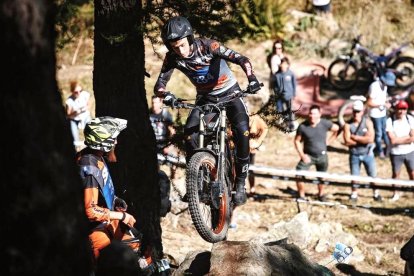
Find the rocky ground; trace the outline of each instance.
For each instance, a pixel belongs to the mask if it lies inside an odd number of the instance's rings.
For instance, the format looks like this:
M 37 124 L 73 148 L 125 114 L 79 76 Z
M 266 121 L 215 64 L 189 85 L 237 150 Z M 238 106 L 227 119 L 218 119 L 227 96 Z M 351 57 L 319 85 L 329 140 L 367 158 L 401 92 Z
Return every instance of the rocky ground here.
M 256 196 L 250 198 L 246 204 L 238 208 L 235 214 L 237 227 L 229 230 L 228 240 L 233 241 L 259 240 L 264 241 L 277 240 L 285 236 L 301 248 L 311 260 L 327 266 L 337 275 L 402 275 L 404 263 L 399 257 L 399 251 L 402 246 L 414 233 L 413 218 L 414 214 L 413 193 L 404 193 L 400 201 L 394 202 L 389 201 L 392 193 L 388 191 L 382 191 L 384 202 L 373 202 L 371 190 L 361 189 L 359 202 L 354 207 L 348 200 L 350 189 L 332 186 L 325 188 L 330 202 L 342 203 L 342 206 L 322 206 L 303 203 L 298 206 L 294 200 L 295 186 L 293 182 L 273 180 L 266 178 L 257 178 Z M 194 250 L 211 250 L 212 246 L 200 237 L 192 224 L 186 203 L 181 202 L 177 192 L 172 192 L 173 211 L 162 220 L 164 250 L 179 263 L 183 261 L 187 253 Z M 293 169 L 299 159 L 293 147 L 293 134 L 283 134 L 272 129 L 265 141 L 266 148 L 257 154 L 257 165 L 271 166 L 278 168 Z M 341 138 L 338 138 L 332 146 L 329 156 L 330 167 L 329 172 L 341 174 L 349 173 L 347 154 L 341 144 Z M 331 256 L 337 241 L 353 247 L 354 251 L 347 264 L 338 266 Z M 390 161 L 376 159 L 380 178 L 390 178 Z M 174 185 L 182 194 L 185 190 L 183 172 L 180 168 Z M 285 225 L 297 220 L 301 211 L 300 228 L 297 224 L 288 231 L 282 230 L 281 225 Z M 317 187 L 309 183 L 306 188 L 309 198 L 316 197 Z M 295 229 L 302 229 L 304 234 L 296 233 Z M 163 166 L 164 170 L 168 171 L 169 167 Z M 321 237 L 320 233 L 327 233 Z

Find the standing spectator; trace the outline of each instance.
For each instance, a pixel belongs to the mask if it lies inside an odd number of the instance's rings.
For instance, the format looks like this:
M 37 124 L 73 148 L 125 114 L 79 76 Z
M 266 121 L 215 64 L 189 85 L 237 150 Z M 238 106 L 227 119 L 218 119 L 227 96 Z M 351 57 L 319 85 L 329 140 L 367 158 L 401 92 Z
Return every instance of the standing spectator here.
M 280 67 L 274 78 L 274 90 L 276 102 L 276 109 L 277 113 L 281 113 L 285 115 L 287 120 L 289 121 L 289 129 L 293 131 L 294 125 L 294 114 L 292 111 L 292 101 L 296 95 L 296 79 L 294 73 L 288 68 L 290 67 L 289 58 L 285 57 L 281 59 Z
M 390 156 L 392 168 L 392 178 L 397 179 L 399 178 L 402 164 L 405 165 L 410 180 L 414 180 L 414 117 L 407 114 L 408 104 L 405 100 L 399 100 L 394 107 L 396 111 L 394 115 L 387 119 L 386 126 L 386 130 L 391 143 L 391 152 Z M 392 198 L 393 201 L 398 200 L 400 196 L 398 192 L 394 190 L 394 194 Z
M 261 146 L 268 132 L 268 127 L 264 120 L 257 114 L 250 114 L 249 121 L 249 133 L 250 139 L 249 143 L 250 149 L 250 165 L 254 165 L 255 161 L 255 156 L 257 152 Z M 248 178 L 250 186 L 250 194 L 255 194 L 255 178 L 253 174 L 249 173 Z
M 413 87 L 411 88 L 410 88 L 408 96 L 406 99 L 406 100 L 408 104 L 408 114 L 412 115 L 413 117 L 414 115 L 414 87 Z
M 154 95 L 152 98 L 152 102 L 150 112 L 150 121 L 154 131 L 155 135 L 158 153 L 165 155 L 177 155 L 177 151 L 173 145 L 169 143 L 170 138 L 176 133 L 173 124 L 173 118 L 171 113 L 165 108 L 163 108 L 163 104 L 162 99 Z M 175 165 L 171 165 L 170 170 L 170 178 L 173 179 L 175 178 L 175 173 L 176 169 Z
M 272 75 L 276 74 L 279 70 L 279 66 L 281 63 L 282 58 L 284 58 L 285 57 L 282 40 L 278 39 L 274 41 L 273 46 L 272 52 L 268 57 L 268 63 L 270 67 L 271 71 L 271 75 Z
M 374 125 L 375 133 L 375 151 L 378 156 L 383 160 L 389 154 L 390 146 L 390 142 L 385 130 L 385 128 L 387 117 L 387 110 L 386 106 L 387 96 L 387 90 L 388 86 L 393 86 L 395 83 L 395 76 L 392 72 L 387 72 L 379 78 L 372 83 L 369 88 L 367 105 L 371 108 L 369 114 Z M 382 141 L 384 141 L 386 148 L 386 153 L 382 145 Z
M 276 39 L 273 44 L 272 51 L 267 57 L 267 62 L 270 69 L 269 82 L 269 89 L 271 90 L 273 89 L 274 81 L 275 74 L 279 71 L 279 67 L 281 62 L 281 59 L 285 57 L 283 46 L 283 43 L 281 39 Z
M 353 104 L 353 116 L 349 123 L 344 124 L 343 136 L 345 143 L 349 148 L 349 162 L 351 174 L 352 175 L 360 176 L 360 171 L 361 163 L 364 165 L 367 175 L 371 177 L 376 177 L 376 169 L 375 158 L 373 153 L 374 141 L 374 129 L 372 121 L 364 115 L 364 106 L 362 100 L 356 100 Z M 350 199 L 353 201 L 357 201 L 358 197 L 357 190 L 353 184 Z M 374 200 L 381 201 L 382 199 L 377 189 L 374 189 Z
M 331 11 L 331 1 L 329 0 L 312 0 L 313 8 L 313 12 L 316 14 L 329 14 Z
M 339 126 L 326 119 L 321 118 L 321 113 L 319 105 L 312 105 L 309 110 L 308 119 L 299 125 L 294 141 L 295 148 L 298 153 L 300 160 L 295 170 L 308 170 L 313 165 L 315 165 L 317 171 L 326 172 L 328 167 L 327 145 L 334 139 L 336 138 L 339 128 Z M 305 200 L 305 196 L 304 183 L 300 181 L 297 181 L 298 195 L 300 200 Z M 325 201 L 326 197 L 323 193 L 323 184 L 318 184 L 318 199 L 321 201 Z M 332 135 L 328 138 L 327 132 L 331 131 Z
M 82 148 L 84 144 L 80 137 L 80 131 L 84 129 L 87 122 L 91 121 L 90 108 L 90 93 L 82 89 L 82 88 L 77 81 L 71 81 L 70 86 L 71 94 L 66 101 L 66 113 L 67 117 L 70 121 L 70 125 L 73 138 L 73 141 L 76 151 L 78 151 Z

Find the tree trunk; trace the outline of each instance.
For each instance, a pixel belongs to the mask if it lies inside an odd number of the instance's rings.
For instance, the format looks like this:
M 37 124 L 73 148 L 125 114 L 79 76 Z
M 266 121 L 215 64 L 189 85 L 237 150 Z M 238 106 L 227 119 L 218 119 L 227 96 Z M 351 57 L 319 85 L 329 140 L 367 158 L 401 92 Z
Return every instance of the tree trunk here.
M 95 0 L 95 34 L 94 41 L 95 45 L 93 83 L 96 102 L 96 116 L 110 116 L 122 118 L 128 120 L 127 130 L 121 133 L 116 149 L 118 162 L 110 167 L 118 196 L 125 198 L 129 204 L 129 210 L 137 218 L 137 226 L 144 233 L 144 243 L 148 243 L 156 248 L 156 255 L 162 253 L 159 208 L 160 201 L 159 186 L 157 179 L 157 165 L 155 143 L 155 137 L 149 122 L 149 114 L 144 85 L 144 48 L 143 35 L 141 31 L 142 13 L 142 1 L 126 0 L 109 0 L 103 1 Z
M 3 159 L 1 189 L 2 220 L 0 229 L 3 266 L 0 271 L 0 275 L 88 275 L 91 270 L 91 254 L 87 237 L 87 229 L 86 218 L 83 207 L 83 189 L 74 159 L 75 152 L 73 148 L 71 134 L 65 116 L 55 76 L 55 41 L 54 22 L 55 18 L 53 1 L 45 0 L 9 0 L 0 2 L 0 27 L 2 49 L 1 54 L 2 80 L 0 89 L 3 144 L 1 148 Z

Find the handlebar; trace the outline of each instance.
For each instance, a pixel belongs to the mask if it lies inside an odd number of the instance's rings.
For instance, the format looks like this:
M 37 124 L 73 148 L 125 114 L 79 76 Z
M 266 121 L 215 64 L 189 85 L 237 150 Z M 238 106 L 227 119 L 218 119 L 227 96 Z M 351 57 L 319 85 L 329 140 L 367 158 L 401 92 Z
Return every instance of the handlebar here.
M 237 98 L 245 97 L 245 96 L 249 95 L 256 94 L 257 91 L 252 91 L 250 86 L 246 86 L 248 87 L 244 90 L 238 90 L 231 94 L 222 98 L 220 103 L 215 104 L 218 105 L 224 105 L 228 102 Z M 177 98 L 174 102 L 172 107 L 175 108 L 193 109 L 197 107 L 197 105 L 191 103 L 185 102 L 189 100 L 187 99 Z M 263 87 L 264 85 L 263 83 L 259 83 L 260 87 Z M 163 103 L 165 103 L 164 100 Z

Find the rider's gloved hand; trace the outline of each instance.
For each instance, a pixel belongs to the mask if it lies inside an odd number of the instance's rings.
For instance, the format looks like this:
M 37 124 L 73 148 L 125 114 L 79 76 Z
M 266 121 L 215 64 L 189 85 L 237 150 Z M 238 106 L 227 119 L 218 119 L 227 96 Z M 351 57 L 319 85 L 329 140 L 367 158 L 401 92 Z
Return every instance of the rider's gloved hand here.
M 174 94 L 173 94 L 169 92 L 165 92 L 164 94 L 164 98 L 163 103 L 174 108 L 175 104 L 177 100 L 177 99 Z
M 255 93 L 261 89 L 261 84 L 257 79 L 255 75 L 250 75 L 248 78 L 249 83 L 248 88 L 250 92 L 251 93 Z
M 116 211 L 124 212 L 126 211 L 128 206 L 127 206 L 126 202 L 122 199 L 118 197 L 115 197 L 114 203 L 114 207 Z

